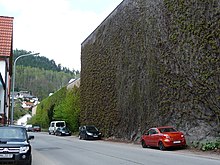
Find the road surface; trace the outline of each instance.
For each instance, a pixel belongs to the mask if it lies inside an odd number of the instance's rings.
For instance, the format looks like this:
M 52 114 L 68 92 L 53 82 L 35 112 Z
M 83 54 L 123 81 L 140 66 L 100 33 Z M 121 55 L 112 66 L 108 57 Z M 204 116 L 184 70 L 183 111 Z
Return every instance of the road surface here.
M 33 165 L 220 165 L 220 157 L 212 158 L 199 155 L 190 154 L 186 152 L 177 150 L 171 151 L 161 151 L 157 149 L 142 148 L 140 145 L 120 143 L 103 141 L 102 140 L 94 141 L 79 140 L 76 136 L 63 137 L 59 137 L 54 135 L 49 135 L 46 133 L 29 133 L 35 136 L 35 139 L 31 141 L 33 149 Z

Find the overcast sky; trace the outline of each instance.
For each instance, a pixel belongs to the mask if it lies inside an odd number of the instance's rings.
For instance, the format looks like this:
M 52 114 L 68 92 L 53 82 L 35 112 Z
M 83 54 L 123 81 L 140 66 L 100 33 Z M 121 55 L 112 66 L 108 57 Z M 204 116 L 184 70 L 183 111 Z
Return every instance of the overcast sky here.
M 0 15 L 14 17 L 13 49 L 21 49 L 38 53 L 39 51 L 40 56 L 44 56 L 56 62 L 56 64 L 60 64 L 64 67 L 68 67 L 70 69 L 81 70 L 81 64 L 80 60 L 81 52 L 81 44 L 84 40 L 123 0 L 0 0 Z

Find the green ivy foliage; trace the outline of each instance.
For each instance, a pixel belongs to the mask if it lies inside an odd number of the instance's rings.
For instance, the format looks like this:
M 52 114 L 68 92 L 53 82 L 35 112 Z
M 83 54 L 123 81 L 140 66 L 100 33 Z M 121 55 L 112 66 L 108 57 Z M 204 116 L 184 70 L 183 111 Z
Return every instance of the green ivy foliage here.
M 204 143 L 202 143 L 201 150 L 206 151 L 211 150 L 215 150 L 220 149 L 220 140 L 215 140 L 217 141 L 211 141 Z
M 80 104 L 80 97 L 79 88 L 78 88 L 75 86 L 74 88 L 67 92 L 66 99 L 65 97 L 64 104 L 64 111 L 63 116 L 64 120 L 68 123 L 68 125 L 72 131 L 77 132 L 80 124 L 79 123 Z
M 80 110 L 79 101 L 80 98 L 79 89 L 76 87 L 70 90 L 67 90 L 65 86 L 49 97 L 45 99 L 37 106 L 37 110 L 36 114 L 32 119 L 34 123 L 36 123 L 40 124 L 43 128 L 47 128 L 49 127 L 49 123 L 54 120 L 62 120 L 66 121 L 69 128 L 74 132 L 78 131 L 79 123 L 79 114 Z
M 140 0 L 135 1 L 129 0 L 125 0 L 82 44 L 81 68 L 81 85 L 80 89 L 81 99 L 81 110 L 80 117 L 81 123 L 94 124 L 100 127 L 105 136 L 115 136 L 121 138 L 131 139 L 131 135 L 136 133 L 140 130 L 142 132 L 150 127 L 165 125 L 172 125 L 183 131 L 189 136 L 197 138 L 198 130 L 202 130 L 201 138 L 208 136 L 216 136 L 220 131 L 220 58 L 220 49 L 219 45 L 220 41 L 220 22 L 219 18 L 220 12 L 220 8 L 218 0 L 156 0 L 152 1 Z M 210 130 L 204 128 L 206 127 L 210 128 Z

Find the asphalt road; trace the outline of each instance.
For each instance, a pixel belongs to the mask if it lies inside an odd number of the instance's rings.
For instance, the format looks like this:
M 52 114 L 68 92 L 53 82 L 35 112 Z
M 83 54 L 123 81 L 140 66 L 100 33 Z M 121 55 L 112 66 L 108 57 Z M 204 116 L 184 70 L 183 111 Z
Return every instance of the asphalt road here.
M 100 140 L 96 141 L 92 141 L 80 140 L 76 137 L 73 136 L 69 137 L 58 137 L 53 135 L 49 135 L 45 133 L 29 133 L 34 135 L 35 139 L 31 141 L 33 149 L 33 165 L 220 165 L 220 158 L 211 158 L 207 156 L 198 155 L 190 154 L 186 152 L 177 150 L 171 151 L 161 151 L 157 149 L 153 149 L 143 148 L 139 145 L 110 142 Z

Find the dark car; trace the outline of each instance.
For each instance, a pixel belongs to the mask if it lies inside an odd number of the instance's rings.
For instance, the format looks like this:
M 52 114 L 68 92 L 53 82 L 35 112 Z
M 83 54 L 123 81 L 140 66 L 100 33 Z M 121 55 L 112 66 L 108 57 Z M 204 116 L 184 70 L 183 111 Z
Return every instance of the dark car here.
M 55 131 L 55 135 L 58 136 L 71 136 L 71 131 L 66 127 L 61 127 L 57 128 L 57 130 Z
M 25 127 L 28 132 L 32 132 L 33 130 L 33 129 L 32 125 L 26 125 Z
M 99 132 L 99 131 L 95 126 L 91 125 L 87 125 L 85 126 L 81 126 L 79 129 L 79 139 L 85 139 L 83 140 L 94 139 L 101 139 L 101 132 Z
M 0 126 L 0 164 L 6 164 L 27 165 L 31 165 L 32 161 L 32 159 L 31 146 L 29 141 L 30 139 L 34 139 L 34 136 L 28 136 L 27 132 L 25 127 L 7 126 Z
M 37 125 L 35 125 L 34 127 L 33 125 L 32 131 L 35 132 L 41 132 L 41 127 Z
M 170 126 L 165 126 L 163 127 L 151 128 L 142 135 L 141 140 L 142 147 L 145 148 L 149 146 L 150 147 L 159 147 L 160 150 L 165 150 L 166 148 L 173 147 L 186 147 L 186 141 L 183 133 L 179 131 L 177 131 L 174 127 Z

